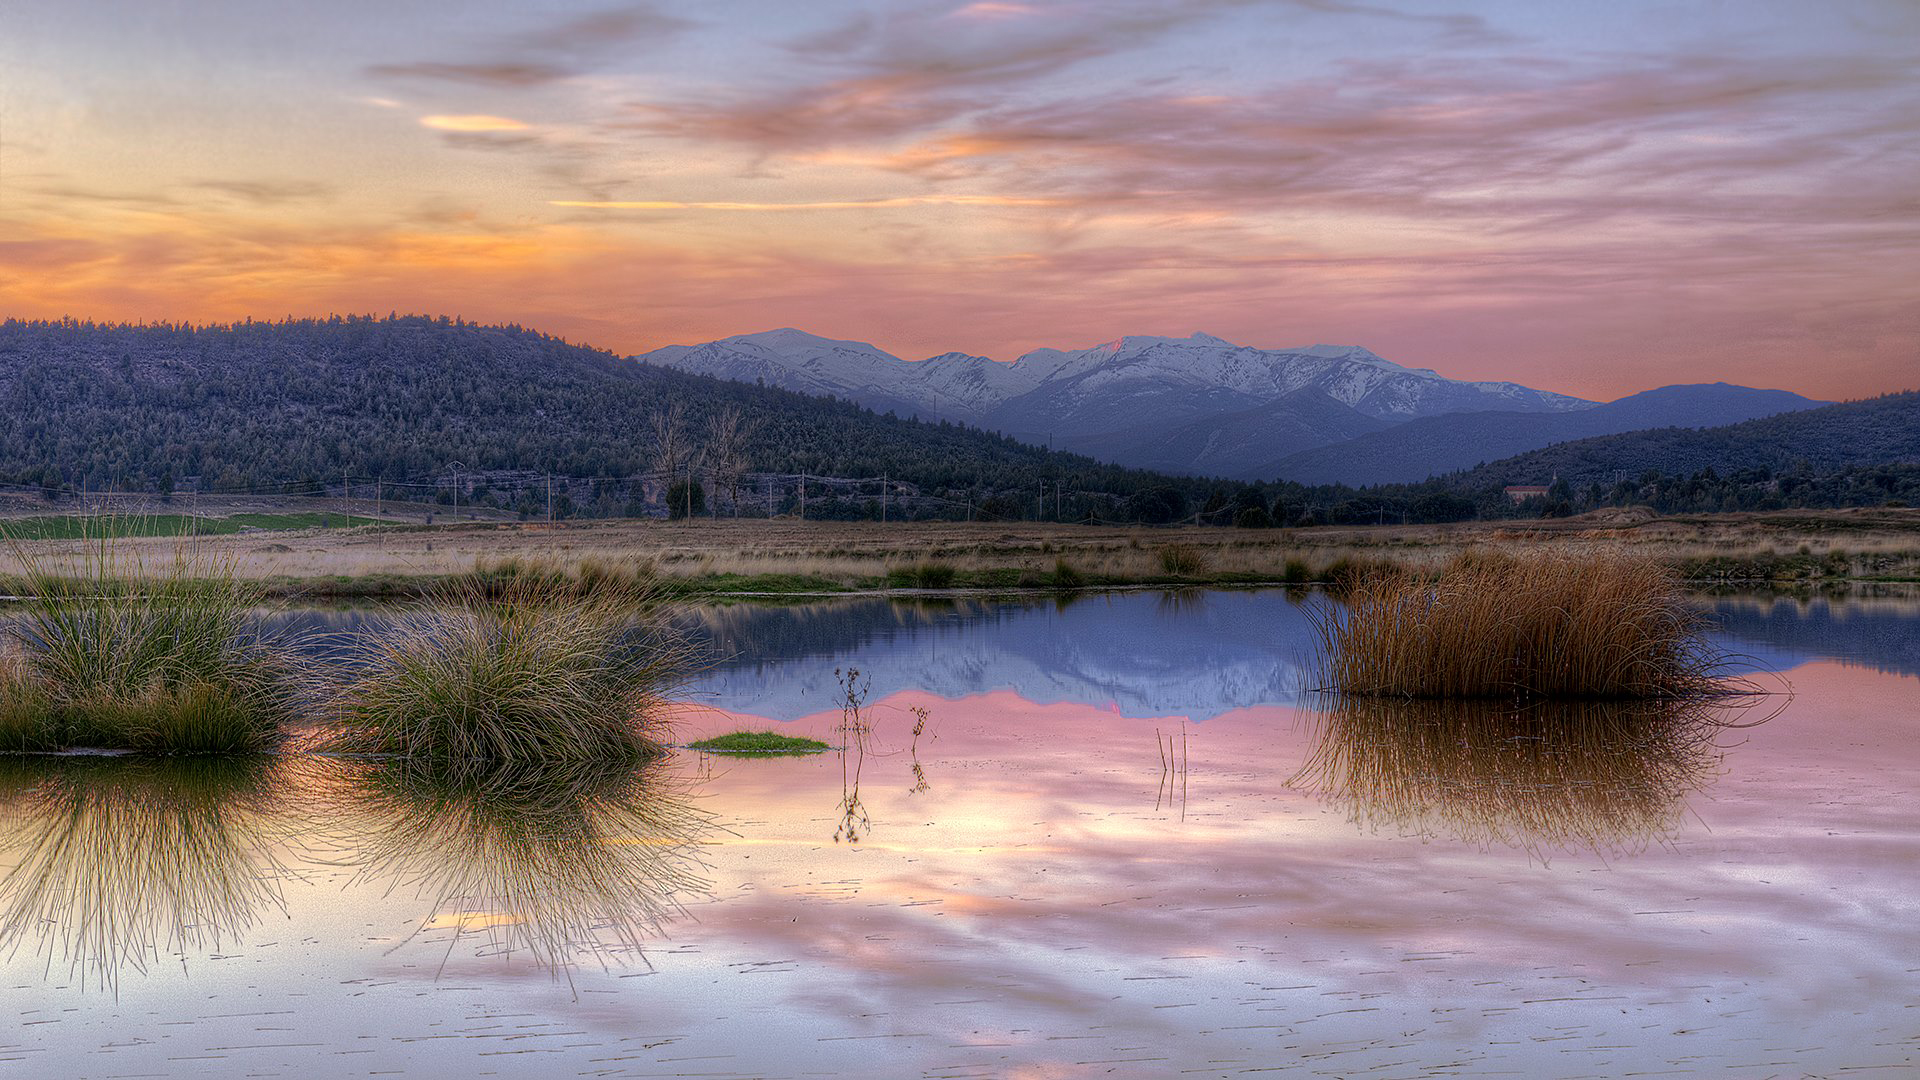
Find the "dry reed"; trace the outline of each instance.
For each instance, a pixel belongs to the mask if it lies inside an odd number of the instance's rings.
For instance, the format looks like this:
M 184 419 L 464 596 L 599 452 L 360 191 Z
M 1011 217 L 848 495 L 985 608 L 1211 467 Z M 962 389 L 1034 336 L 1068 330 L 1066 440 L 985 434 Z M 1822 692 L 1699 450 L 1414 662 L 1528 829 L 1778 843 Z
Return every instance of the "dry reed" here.
M 1706 640 L 1704 618 L 1689 604 L 1670 571 L 1652 562 L 1619 555 L 1574 556 L 1550 552 L 1468 552 L 1454 559 L 1435 577 L 1399 568 L 1376 567 L 1357 577 L 1345 591 L 1344 608 L 1321 607 L 1316 620 L 1322 688 L 1342 694 L 1412 698 L 1492 698 L 1687 699 L 1726 693 L 1729 685 L 1717 678 L 1726 664 Z

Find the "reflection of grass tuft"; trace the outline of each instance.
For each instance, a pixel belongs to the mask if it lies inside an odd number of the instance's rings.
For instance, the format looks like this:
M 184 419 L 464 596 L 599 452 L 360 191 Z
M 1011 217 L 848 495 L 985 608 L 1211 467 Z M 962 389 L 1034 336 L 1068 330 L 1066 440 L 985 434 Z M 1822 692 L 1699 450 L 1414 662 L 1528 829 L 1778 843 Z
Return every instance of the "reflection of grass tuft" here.
M 1312 756 L 1288 784 L 1345 804 L 1356 823 L 1376 827 L 1387 825 L 1412 834 L 1448 834 L 1471 843 L 1541 849 L 1634 850 L 1659 839 L 1680 825 L 1685 794 L 1710 780 L 1720 758 L 1714 736 L 1735 719 L 1738 709 L 1704 702 L 1537 702 L 1521 705 L 1473 701 L 1407 701 L 1339 696 L 1321 718 Z
M 237 758 L 140 758 L 89 756 L 0 760 L 0 842 L 19 859 L 0 881 L 0 943 L 36 937 L 49 964 L 58 956 L 83 976 L 92 971 L 104 986 L 114 986 L 121 968 L 140 970 L 159 953 L 216 950 L 254 925 L 262 908 L 279 902 L 274 848 L 278 838 L 264 824 L 284 766 L 264 754 Z
M 789 736 L 769 731 L 752 732 L 742 731 L 722 735 L 689 744 L 690 748 L 710 752 L 755 756 L 775 756 L 819 753 L 830 749 L 828 744 L 808 738 Z
M 636 951 L 663 923 L 680 912 L 682 900 L 705 890 L 697 848 L 712 825 L 658 763 L 641 766 L 603 761 L 504 767 L 482 777 L 427 762 L 337 762 L 349 830 L 345 850 L 366 876 L 385 878 L 420 890 L 437 908 L 420 930 L 451 929 L 456 937 L 477 932 L 492 946 L 488 953 L 523 951 L 537 964 L 565 974 L 581 951 L 605 957 L 608 946 Z

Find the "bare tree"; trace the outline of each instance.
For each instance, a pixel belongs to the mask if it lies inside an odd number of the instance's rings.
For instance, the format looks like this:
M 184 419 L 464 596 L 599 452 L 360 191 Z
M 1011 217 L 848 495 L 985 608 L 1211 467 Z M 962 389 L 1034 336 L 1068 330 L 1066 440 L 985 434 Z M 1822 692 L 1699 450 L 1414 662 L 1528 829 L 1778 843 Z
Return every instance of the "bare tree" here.
M 689 431 L 684 403 L 676 400 L 654 408 L 649 418 L 654 438 L 653 469 L 664 476 L 663 492 L 670 492 L 676 483 L 691 482 L 690 470 L 694 462 L 695 450 Z
M 715 411 L 709 417 L 705 450 L 706 463 L 713 475 L 716 489 L 725 490 L 737 518 L 738 514 L 740 484 L 750 465 L 746 455 L 746 445 L 753 429 L 737 406 L 728 405 Z

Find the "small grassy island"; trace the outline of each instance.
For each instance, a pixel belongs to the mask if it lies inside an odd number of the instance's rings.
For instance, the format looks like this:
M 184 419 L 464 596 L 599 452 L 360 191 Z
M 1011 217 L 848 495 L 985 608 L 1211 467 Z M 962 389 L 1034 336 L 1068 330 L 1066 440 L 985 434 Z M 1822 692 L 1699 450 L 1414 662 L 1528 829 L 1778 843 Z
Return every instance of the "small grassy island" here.
M 714 753 L 722 753 L 753 757 L 797 755 L 819 753 L 830 749 L 828 744 L 808 738 L 783 735 L 770 731 L 749 732 L 743 731 L 725 734 L 689 744 L 689 748 Z

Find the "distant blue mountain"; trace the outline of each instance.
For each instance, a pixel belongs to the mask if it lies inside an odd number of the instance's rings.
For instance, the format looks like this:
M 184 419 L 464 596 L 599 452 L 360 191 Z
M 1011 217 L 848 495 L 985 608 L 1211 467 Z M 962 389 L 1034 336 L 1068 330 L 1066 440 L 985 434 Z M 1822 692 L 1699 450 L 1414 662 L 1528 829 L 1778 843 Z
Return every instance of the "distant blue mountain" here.
M 1246 471 L 1230 474 L 1250 479 L 1288 479 L 1308 483 L 1347 483 L 1355 486 L 1418 481 L 1577 439 L 1654 429 L 1716 427 L 1826 405 L 1788 391 L 1737 386 L 1723 383 L 1664 386 L 1589 408 L 1563 412 L 1480 411 L 1425 417 L 1340 442 L 1258 462 L 1249 462 Z

